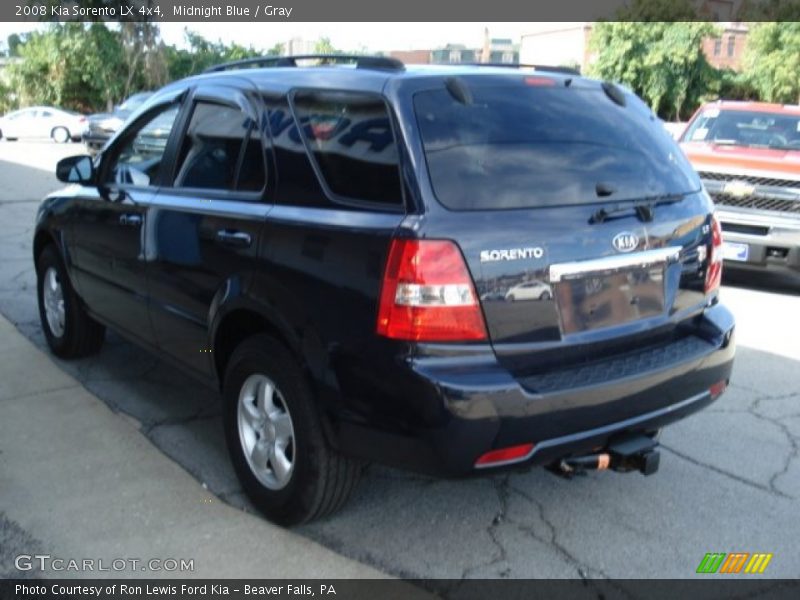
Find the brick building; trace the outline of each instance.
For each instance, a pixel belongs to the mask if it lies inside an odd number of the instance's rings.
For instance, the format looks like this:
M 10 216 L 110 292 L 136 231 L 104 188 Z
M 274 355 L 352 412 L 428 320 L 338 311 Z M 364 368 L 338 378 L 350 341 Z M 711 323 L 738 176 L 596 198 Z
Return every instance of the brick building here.
M 521 36 L 520 53 L 520 62 L 525 63 L 559 66 L 576 66 L 583 70 L 592 62 L 593 54 L 588 47 L 594 23 L 588 22 L 574 22 L 572 23 L 532 23 L 530 32 Z M 713 67 L 740 70 L 747 43 L 748 27 L 744 22 L 718 22 L 719 37 L 704 40 L 702 47 L 708 61 Z M 722 0 L 706 2 L 706 6 L 720 6 L 728 8 L 735 3 Z

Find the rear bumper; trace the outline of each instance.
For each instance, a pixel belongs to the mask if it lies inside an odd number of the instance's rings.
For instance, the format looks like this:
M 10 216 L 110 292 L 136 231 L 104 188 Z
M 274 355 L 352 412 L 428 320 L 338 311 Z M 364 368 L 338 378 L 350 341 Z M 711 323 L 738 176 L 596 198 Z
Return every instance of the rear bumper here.
M 748 246 L 747 260 L 725 260 L 725 268 L 749 270 L 766 270 L 789 273 L 796 275 L 800 274 L 800 217 L 792 217 L 746 209 L 739 209 L 720 206 L 716 213 L 722 225 L 724 241 Z
M 716 383 L 729 381 L 735 352 L 734 321 L 730 312 L 720 304 L 704 312 L 687 344 L 684 337 L 675 348 L 650 349 L 570 371 L 563 377 L 551 378 L 552 373 L 524 380 L 515 379 L 491 356 L 461 362 L 449 357 L 405 359 L 405 376 L 414 381 L 410 386 L 388 376 L 384 406 L 403 401 L 397 390 L 409 390 L 405 400 L 408 413 L 404 419 L 347 421 L 338 423 L 338 446 L 347 454 L 403 468 L 443 476 L 464 476 L 484 470 L 474 467 L 478 458 L 491 450 L 532 443 L 535 447 L 525 456 L 513 462 L 513 466 L 549 464 L 567 456 L 584 454 L 605 446 L 621 433 L 650 433 L 701 409 L 715 400 L 709 390 Z

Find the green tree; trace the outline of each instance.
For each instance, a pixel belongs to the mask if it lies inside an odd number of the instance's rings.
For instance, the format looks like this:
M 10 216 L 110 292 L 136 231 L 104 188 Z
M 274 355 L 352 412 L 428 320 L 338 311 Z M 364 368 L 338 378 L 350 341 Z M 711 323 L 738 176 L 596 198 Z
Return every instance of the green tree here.
M 800 0 L 751 0 L 748 2 L 743 3 L 740 13 L 736 16 L 737 20 L 743 21 L 747 20 L 768 22 L 789 21 L 800 21 Z
M 787 103 L 800 102 L 800 22 L 764 22 L 753 25 L 749 33 L 747 48 L 744 60 L 745 72 L 749 74 L 749 81 L 764 101 Z
M 20 34 L 14 33 L 9 35 L 7 39 L 7 53 L 9 57 L 15 57 L 19 56 L 19 47 L 28 39 L 30 34 Z
M 693 2 L 689 0 L 635 0 L 627 6 L 616 12 L 617 20 L 623 21 L 650 22 L 691 21 L 697 19 L 698 15 Z
M 46 31 L 33 34 L 17 48 L 21 61 L 8 66 L 10 82 L 17 93 L 20 104 L 47 104 L 87 111 L 103 108 L 118 98 L 123 89 L 124 80 L 121 74 L 124 66 L 119 34 L 110 31 L 102 24 L 65 23 L 53 25 Z
M 18 105 L 16 101 L 16 97 L 13 92 L 3 80 L 0 80 L 0 114 L 3 114 L 11 110 L 15 109 Z
M 212 66 L 227 62 L 262 56 L 264 53 L 252 47 L 245 47 L 235 43 L 228 45 L 212 42 L 194 32 L 185 29 L 184 33 L 188 49 L 179 49 L 172 46 L 166 48 L 165 52 L 167 65 L 170 79 L 179 79 L 202 72 Z M 267 55 L 280 55 L 280 47 L 275 46 L 268 51 Z
M 314 50 L 314 53 L 319 54 L 337 54 L 342 52 L 335 48 L 332 43 L 328 37 L 322 37 L 317 40 Z
M 716 34 L 714 27 L 708 23 L 686 22 L 601 22 L 596 25 L 590 43 L 593 50 L 597 52 L 597 59 L 589 68 L 590 75 L 624 84 L 646 100 L 654 111 L 663 117 L 680 119 L 696 107 L 708 92 L 709 83 L 713 78 L 714 72 L 706 60 L 701 45 L 705 38 Z
M 709 86 L 709 92 L 711 97 L 722 98 L 729 100 L 758 100 L 760 96 L 757 89 L 753 85 L 749 73 L 741 73 L 728 68 L 716 70 Z

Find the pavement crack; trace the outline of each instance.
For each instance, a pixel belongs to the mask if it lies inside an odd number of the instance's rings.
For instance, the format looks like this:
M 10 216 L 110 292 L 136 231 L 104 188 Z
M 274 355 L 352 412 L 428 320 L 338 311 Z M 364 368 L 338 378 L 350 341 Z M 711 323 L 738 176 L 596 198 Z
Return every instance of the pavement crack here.
M 711 464 L 699 460 L 663 444 L 663 442 L 660 447 L 674 455 L 700 468 L 712 471 L 739 483 L 772 495 L 784 498 L 792 498 L 789 495 L 768 485 L 761 484 L 735 474 Z
M 150 438 L 152 433 L 158 428 L 168 426 L 176 426 L 183 425 L 203 420 L 218 418 L 221 414 L 217 412 L 207 413 L 203 407 L 193 414 L 183 417 L 168 417 L 157 421 L 142 425 L 141 431 L 146 437 Z
M 761 402 L 754 402 L 748 412 L 754 417 L 769 423 L 781 430 L 785 437 L 789 445 L 789 450 L 785 456 L 782 467 L 771 476 L 769 482 L 769 488 L 774 494 L 792 498 L 794 497 L 781 491 L 777 486 L 777 480 L 788 473 L 792 463 L 796 459 L 800 456 L 800 444 L 787 425 L 778 418 L 770 417 L 761 413 L 757 409 Z M 791 394 L 780 397 L 780 399 L 791 398 L 797 394 Z
M 514 486 L 510 486 L 510 491 L 516 494 L 535 507 L 539 519 L 544 525 L 549 533 L 546 537 L 537 534 L 533 527 L 519 523 L 515 523 L 520 531 L 524 532 L 531 537 L 551 547 L 565 560 L 575 569 L 578 576 L 585 581 L 590 579 L 589 572 L 593 571 L 601 575 L 603 578 L 610 579 L 607 575 L 600 570 L 590 567 L 584 563 L 563 546 L 558 539 L 557 529 L 555 525 L 547 516 L 543 504 L 526 492 Z
M 4 400 L 12 400 L 30 399 L 50 394 L 54 392 L 73 390 L 79 389 L 83 387 L 79 382 L 71 385 L 64 385 L 52 388 L 45 389 L 23 394 L 16 394 L 12 396 L 0 396 L 0 403 Z
M 600 582 L 614 589 L 618 594 L 614 597 L 624 597 L 632 599 L 637 598 L 628 590 L 619 584 L 607 573 L 599 568 L 590 566 L 571 552 L 559 541 L 557 527 L 546 515 L 544 504 L 526 492 L 514 486 L 509 486 L 509 491 L 516 494 L 536 508 L 538 518 L 548 531 L 548 535 L 544 537 L 536 532 L 533 527 L 509 520 L 515 524 L 519 530 L 536 540 L 550 547 L 563 559 L 574 568 L 584 585 L 592 589 L 598 598 L 606 598 L 608 591 L 601 586 Z
M 507 521 L 508 501 L 510 493 L 510 474 L 498 477 L 493 477 L 490 481 L 494 488 L 498 499 L 499 509 L 485 530 L 497 550 L 494 556 L 491 560 L 471 566 L 465 568 L 462 572 L 461 579 L 462 581 L 468 578 L 470 574 L 480 568 L 491 567 L 507 560 L 507 550 L 497 536 L 497 529 Z

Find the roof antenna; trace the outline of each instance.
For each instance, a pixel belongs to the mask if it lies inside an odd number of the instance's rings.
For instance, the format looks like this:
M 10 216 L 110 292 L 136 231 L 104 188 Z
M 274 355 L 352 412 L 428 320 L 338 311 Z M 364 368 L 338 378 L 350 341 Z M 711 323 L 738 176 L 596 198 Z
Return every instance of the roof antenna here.
M 471 92 L 463 81 L 456 77 L 448 77 L 445 81 L 446 88 L 453 98 L 462 104 L 467 105 L 473 104 L 473 97 Z

